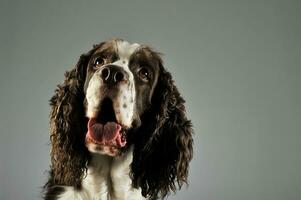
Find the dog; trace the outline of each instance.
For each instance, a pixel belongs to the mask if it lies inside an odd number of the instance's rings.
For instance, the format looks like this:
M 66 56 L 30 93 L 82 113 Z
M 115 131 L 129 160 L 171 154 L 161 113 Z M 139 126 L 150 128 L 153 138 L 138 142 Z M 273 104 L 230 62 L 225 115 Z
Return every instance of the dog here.
M 130 43 L 121 39 L 113 39 L 94 45 L 90 51 L 80 56 L 75 68 L 70 71 L 66 72 L 64 82 L 58 86 L 50 102 L 51 108 L 50 121 L 51 163 L 48 180 L 44 187 L 44 199 L 67 200 L 71 199 L 104 200 L 123 200 L 162 199 L 181 188 L 183 184 L 187 184 L 189 165 L 193 155 L 192 123 L 186 116 L 184 101 L 173 81 L 171 74 L 164 68 L 160 53 L 156 52 L 149 46 L 136 43 Z

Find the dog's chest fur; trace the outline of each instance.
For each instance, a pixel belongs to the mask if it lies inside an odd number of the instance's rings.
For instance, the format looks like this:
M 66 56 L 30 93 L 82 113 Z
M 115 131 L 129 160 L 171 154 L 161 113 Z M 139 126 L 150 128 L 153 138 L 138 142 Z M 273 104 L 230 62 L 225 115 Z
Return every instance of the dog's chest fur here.
M 65 187 L 65 192 L 60 195 L 58 199 L 63 200 L 117 200 L 122 200 L 133 199 L 142 200 L 146 199 L 141 195 L 141 189 L 134 189 L 131 185 L 131 180 L 129 176 L 130 170 L 130 165 L 132 161 L 132 147 L 128 151 L 121 156 L 112 158 L 112 157 L 95 154 L 93 155 L 90 163 L 88 168 L 87 175 L 83 180 L 81 189 L 77 190 L 72 187 Z

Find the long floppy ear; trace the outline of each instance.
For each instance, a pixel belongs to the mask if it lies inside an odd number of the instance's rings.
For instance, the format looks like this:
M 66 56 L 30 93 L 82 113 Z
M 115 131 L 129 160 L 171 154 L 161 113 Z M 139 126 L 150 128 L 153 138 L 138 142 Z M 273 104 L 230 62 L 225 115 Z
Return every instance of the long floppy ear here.
M 83 90 L 85 79 L 87 66 L 90 58 L 98 45 L 95 45 L 93 49 L 86 54 L 81 55 L 74 69 L 65 73 L 65 79 L 63 83 L 58 86 L 53 97 L 50 100 L 51 109 L 50 118 L 50 130 L 51 152 L 51 165 L 50 178 L 45 187 L 49 187 L 53 185 L 67 185 L 79 187 L 85 171 L 87 162 L 89 158 L 89 155 L 84 143 L 86 130 L 86 122 L 84 106 L 83 104 L 84 100 L 84 88 Z
M 193 150 L 192 128 L 191 121 L 187 119 L 184 105 L 184 101 L 175 85 L 170 73 L 166 71 L 160 62 L 160 70 L 157 85 L 154 92 L 152 100 L 152 109 L 144 115 L 142 121 L 144 122 L 137 137 L 134 150 L 132 168 L 132 173 L 133 185 L 136 187 L 141 187 L 143 196 L 148 197 L 151 199 L 164 198 L 172 191 L 174 192 L 182 187 L 183 183 L 187 184 L 187 180 L 189 164 L 192 158 Z

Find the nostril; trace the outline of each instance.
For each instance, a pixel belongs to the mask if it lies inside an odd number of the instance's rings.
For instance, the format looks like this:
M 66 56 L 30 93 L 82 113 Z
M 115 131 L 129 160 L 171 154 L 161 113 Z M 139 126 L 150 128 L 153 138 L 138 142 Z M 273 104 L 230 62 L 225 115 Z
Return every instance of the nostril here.
M 108 68 L 104 68 L 101 72 L 101 78 L 104 80 L 108 80 L 110 73 L 109 69 Z
M 123 80 L 124 78 L 124 76 L 122 72 L 118 71 L 115 73 L 114 80 L 115 82 L 119 82 Z

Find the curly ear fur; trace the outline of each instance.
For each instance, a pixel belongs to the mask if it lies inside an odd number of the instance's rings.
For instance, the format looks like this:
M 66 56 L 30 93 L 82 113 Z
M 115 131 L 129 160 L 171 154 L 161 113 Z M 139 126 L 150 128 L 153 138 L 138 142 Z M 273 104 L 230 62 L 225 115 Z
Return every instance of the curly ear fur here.
M 163 198 L 168 195 L 171 191 L 175 192 L 175 190 L 182 187 L 183 183 L 187 184 L 187 180 L 189 163 L 192 158 L 193 150 L 192 128 L 191 121 L 186 118 L 184 103 L 184 99 L 182 98 L 173 82 L 171 74 L 165 70 L 161 63 L 158 81 L 152 100 L 152 109 L 144 115 L 142 119 L 144 122 L 136 139 L 134 152 L 133 156 L 132 171 L 133 187 L 141 187 L 143 196 L 147 196 L 151 199 Z
M 50 178 L 48 182 L 46 183 L 45 188 L 55 185 L 66 185 L 80 187 L 81 181 L 86 170 L 86 165 L 89 159 L 89 155 L 84 143 L 85 142 L 86 124 L 85 112 L 83 103 L 84 99 L 84 94 L 83 87 L 85 79 L 87 65 L 90 58 L 97 46 L 94 46 L 94 48 L 86 54 L 81 55 L 75 68 L 70 71 L 65 73 L 65 79 L 63 83 L 56 88 L 54 96 L 50 100 L 51 109 L 50 118 L 50 139 L 52 147 L 51 150 L 51 163 Z

